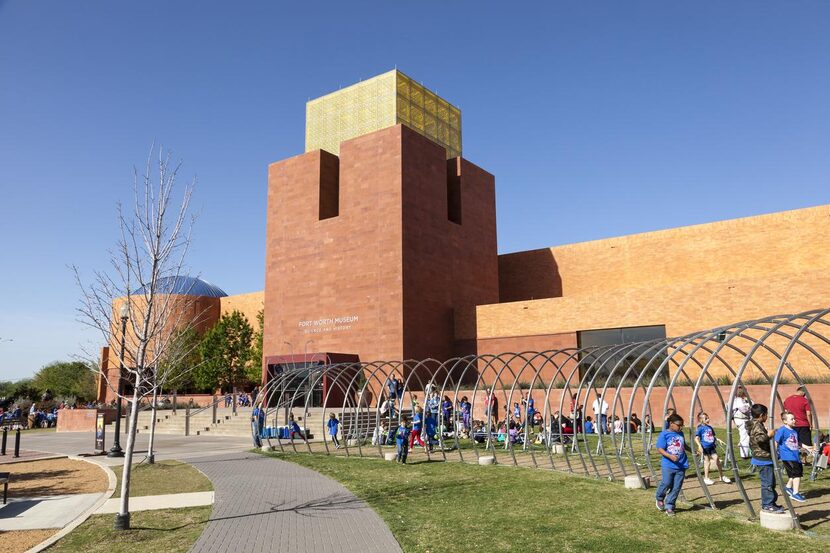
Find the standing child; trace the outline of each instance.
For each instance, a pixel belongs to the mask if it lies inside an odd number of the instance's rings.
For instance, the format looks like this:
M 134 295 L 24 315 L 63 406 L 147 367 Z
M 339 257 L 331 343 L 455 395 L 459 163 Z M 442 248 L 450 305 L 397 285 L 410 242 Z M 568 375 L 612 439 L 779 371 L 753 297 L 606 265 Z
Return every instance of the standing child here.
M 775 434 L 774 430 L 768 430 L 765 426 L 768 414 L 767 406 L 760 404 L 756 404 L 751 407 L 751 414 L 752 418 L 748 423 L 749 429 L 750 447 L 752 454 L 751 464 L 758 469 L 761 482 L 761 496 L 762 510 L 775 513 L 781 513 L 785 510 L 776 503 L 778 495 L 775 489 L 775 480 L 770 448 L 770 438 Z
M 714 429 L 709 425 L 710 420 L 707 413 L 703 412 L 698 414 L 698 425 L 694 439 L 697 446 L 699 455 L 703 456 L 704 478 L 704 482 L 707 486 L 715 483 L 709 478 L 710 468 L 713 462 L 717 468 L 721 481 L 725 483 L 731 483 L 731 480 L 724 475 L 720 461 L 716 451 L 716 439 Z
M 328 428 L 331 439 L 336 449 L 340 449 L 340 444 L 337 435 L 340 422 L 336 417 L 335 413 L 330 413 L 329 419 L 327 423 Z
M 657 450 L 662 456 L 661 462 L 662 480 L 656 491 L 656 505 L 659 511 L 665 511 L 668 516 L 675 516 L 675 504 L 685 478 L 685 472 L 688 467 L 688 459 L 685 451 L 686 446 L 682 430 L 684 422 L 680 415 L 673 413 L 667 417 L 667 429 L 661 432 L 656 443 Z
M 783 426 L 775 432 L 774 439 L 777 446 L 777 454 L 785 469 L 789 479 L 785 487 L 787 493 L 794 501 L 803 502 L 807 499 L 800 493 L 800 484 L 803 473 L 803 467 L 800 457 L 800 446 L 798 433 L 795 427 L 796 419 L 794 414 L 786 410 L 782 412 Z M 803 447 L 811 453 L 813 448 Z
M 399 427 L 398 428 L 396 434 L 396 440 L 397 454 L 396 461 L 399 463 L 406 464 L 409 446 L 408 443 L 410 434 L 409 423 L 409 416 L 404 416 Z

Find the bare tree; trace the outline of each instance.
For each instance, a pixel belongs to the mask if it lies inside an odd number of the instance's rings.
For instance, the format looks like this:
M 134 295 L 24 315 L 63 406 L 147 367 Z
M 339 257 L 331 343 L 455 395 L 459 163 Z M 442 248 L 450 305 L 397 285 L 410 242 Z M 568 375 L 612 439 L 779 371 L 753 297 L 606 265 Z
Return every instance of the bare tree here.
M 123 353 L 120 360 L 133 391 L 123 396 L 131 406 L 124 459 L 120 509 L 115 521 L 115 529 L 128 529 L 130 525 L 129 496 L 139 405 L 143 397 L 157 390 L 163 376 L 156 368 L 171 346 L 176 330 L 193 323 L 186 319 L 193 311 L 181 308 L 182 292 L 175 289 L 184 273 L 185 260 L 190 244 L 195 218 L 189 214 L 189 206 L 195 182 L 193 178 L 176 197 L 176 181 L 182 162 L 172 162 L 170 153 L 159 147 L 157 158 L 152 146 L 142 175 L 134 169 L 133 204 L 128 210 L 118 203 L 117 216 L 119 232 L 117 247 L 109 252 L 110 270 L 96 271 L 90 283 L 84 284 L 77 267 L 74 274 L 83 294 L 78 311 L 83 322 L 100 331 L 110 345 L 123 340 Z M 121 337 L 120 323 L 125 315 L 130 325 Z

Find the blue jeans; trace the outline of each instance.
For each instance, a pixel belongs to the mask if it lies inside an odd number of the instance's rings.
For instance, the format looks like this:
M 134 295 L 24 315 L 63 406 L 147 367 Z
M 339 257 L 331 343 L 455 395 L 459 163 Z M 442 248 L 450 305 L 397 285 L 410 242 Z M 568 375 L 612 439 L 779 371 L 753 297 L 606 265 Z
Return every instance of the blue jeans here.
M 664 501 L 666 510 L 674 510 L 675 504 L 685 478 L 685 469 L 672 469 L 662 468 L 662 479 L 656 491 L 656 499 L 659 501 Z
M 608 422 L 607 424 L 608 419 L 607 415 L 600 415 L 600 425 L 601 433 L 603 434 L 607 434 L 609 433 L 608 428 Z
M 771 465 L 757 465 L 761 482 L 761 501 L 762 507 L 769 507 L 776 504 L 778 496 L 775 486 L 774 467 Z
M 397 442 L 397 461 L 402 463 L 406 463 L 408 452 L 408 445 L 406 442 L 400 443 L 402 442 Z

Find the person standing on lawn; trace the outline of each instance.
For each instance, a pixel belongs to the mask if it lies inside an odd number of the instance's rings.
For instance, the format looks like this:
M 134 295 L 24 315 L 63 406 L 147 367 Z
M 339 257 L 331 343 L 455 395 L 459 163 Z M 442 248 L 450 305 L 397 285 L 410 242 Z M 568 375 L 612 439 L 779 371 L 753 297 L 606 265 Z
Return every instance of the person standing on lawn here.
M 767 430 L 765 425 L 768 415 L 768 410 L 766 406 L 761 404 L 754 404 L 751 409 L 752 418 L 749 424 L 750 446 L 752 453 L 751 464 L 758 469 L 761 482 L 761 496 L 762 510 L 774 513 L 783 513 L 785 509 L 777 504 L 778 495 L 775 489 L 775 479 L 770 447 L 770 438 L 775 434 L 775 430 Z
M 801 480 L 803 473 L 803 466 L 799 454 L 802 447 L 795 426 L 795 416 L 786 410 L 782 413 L 783 425 L 775 432 L 774 440 L 777 445 L 777 454 L 784 467 L 789 479 L 784 489 L 791 498 L 798 502 L 806 502 L 806 497 L 799 493 Z M 811 446 L 808 451 L 812 452 Z
M 669 516 L 674 516 L 676 501 L 681 490 L 685 477 L 685 472 L 689 465 L 686 453 L 686 445 L 682 430 L 684 423 L 682 416 L 673 413 L 667 418 L 668 428 L 660 433 L 656 443 L 657 450 L 662 455 L 661 462 L 662 480 L 656 491 L 656 505 L 659 511 L 664 511 Z
M 807 446 L 813 446 L 813 442 L 811 432 L 811 419 L 812 415 L 809 402 L 806 398 L 806 387 L 800 384 L 794 394 L 785 399 L 784 404 L 784 409 L 794 415 L 795 422 L 794 428 L 797 433 L 800 444 Z
M 739 454 L 742 459 L 748 459 L 751 455 L 749 444 L 750 443 L 748 425 L 750 418 L 751 403 L 748 398 L 746 390 L 740 387 L 737 392 L 736 398 L 733 401 L 732 408 L 733 420 L 739 432 Z

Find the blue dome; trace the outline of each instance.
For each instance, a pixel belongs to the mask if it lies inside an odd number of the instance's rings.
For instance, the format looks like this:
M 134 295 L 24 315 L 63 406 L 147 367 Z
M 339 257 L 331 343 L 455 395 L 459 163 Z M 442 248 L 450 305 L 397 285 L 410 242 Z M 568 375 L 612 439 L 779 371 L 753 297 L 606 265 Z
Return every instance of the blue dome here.
M 216 297 L 226 297 L 228 294 L 218 287 L 199 278 L 184 276 L 176 277 L 163 277 L 159 279 L 157 289 L 159 293 L 197 296 Z M 135 294 L 143 294 L 146 287 L 142 287 L 132 292 Z

